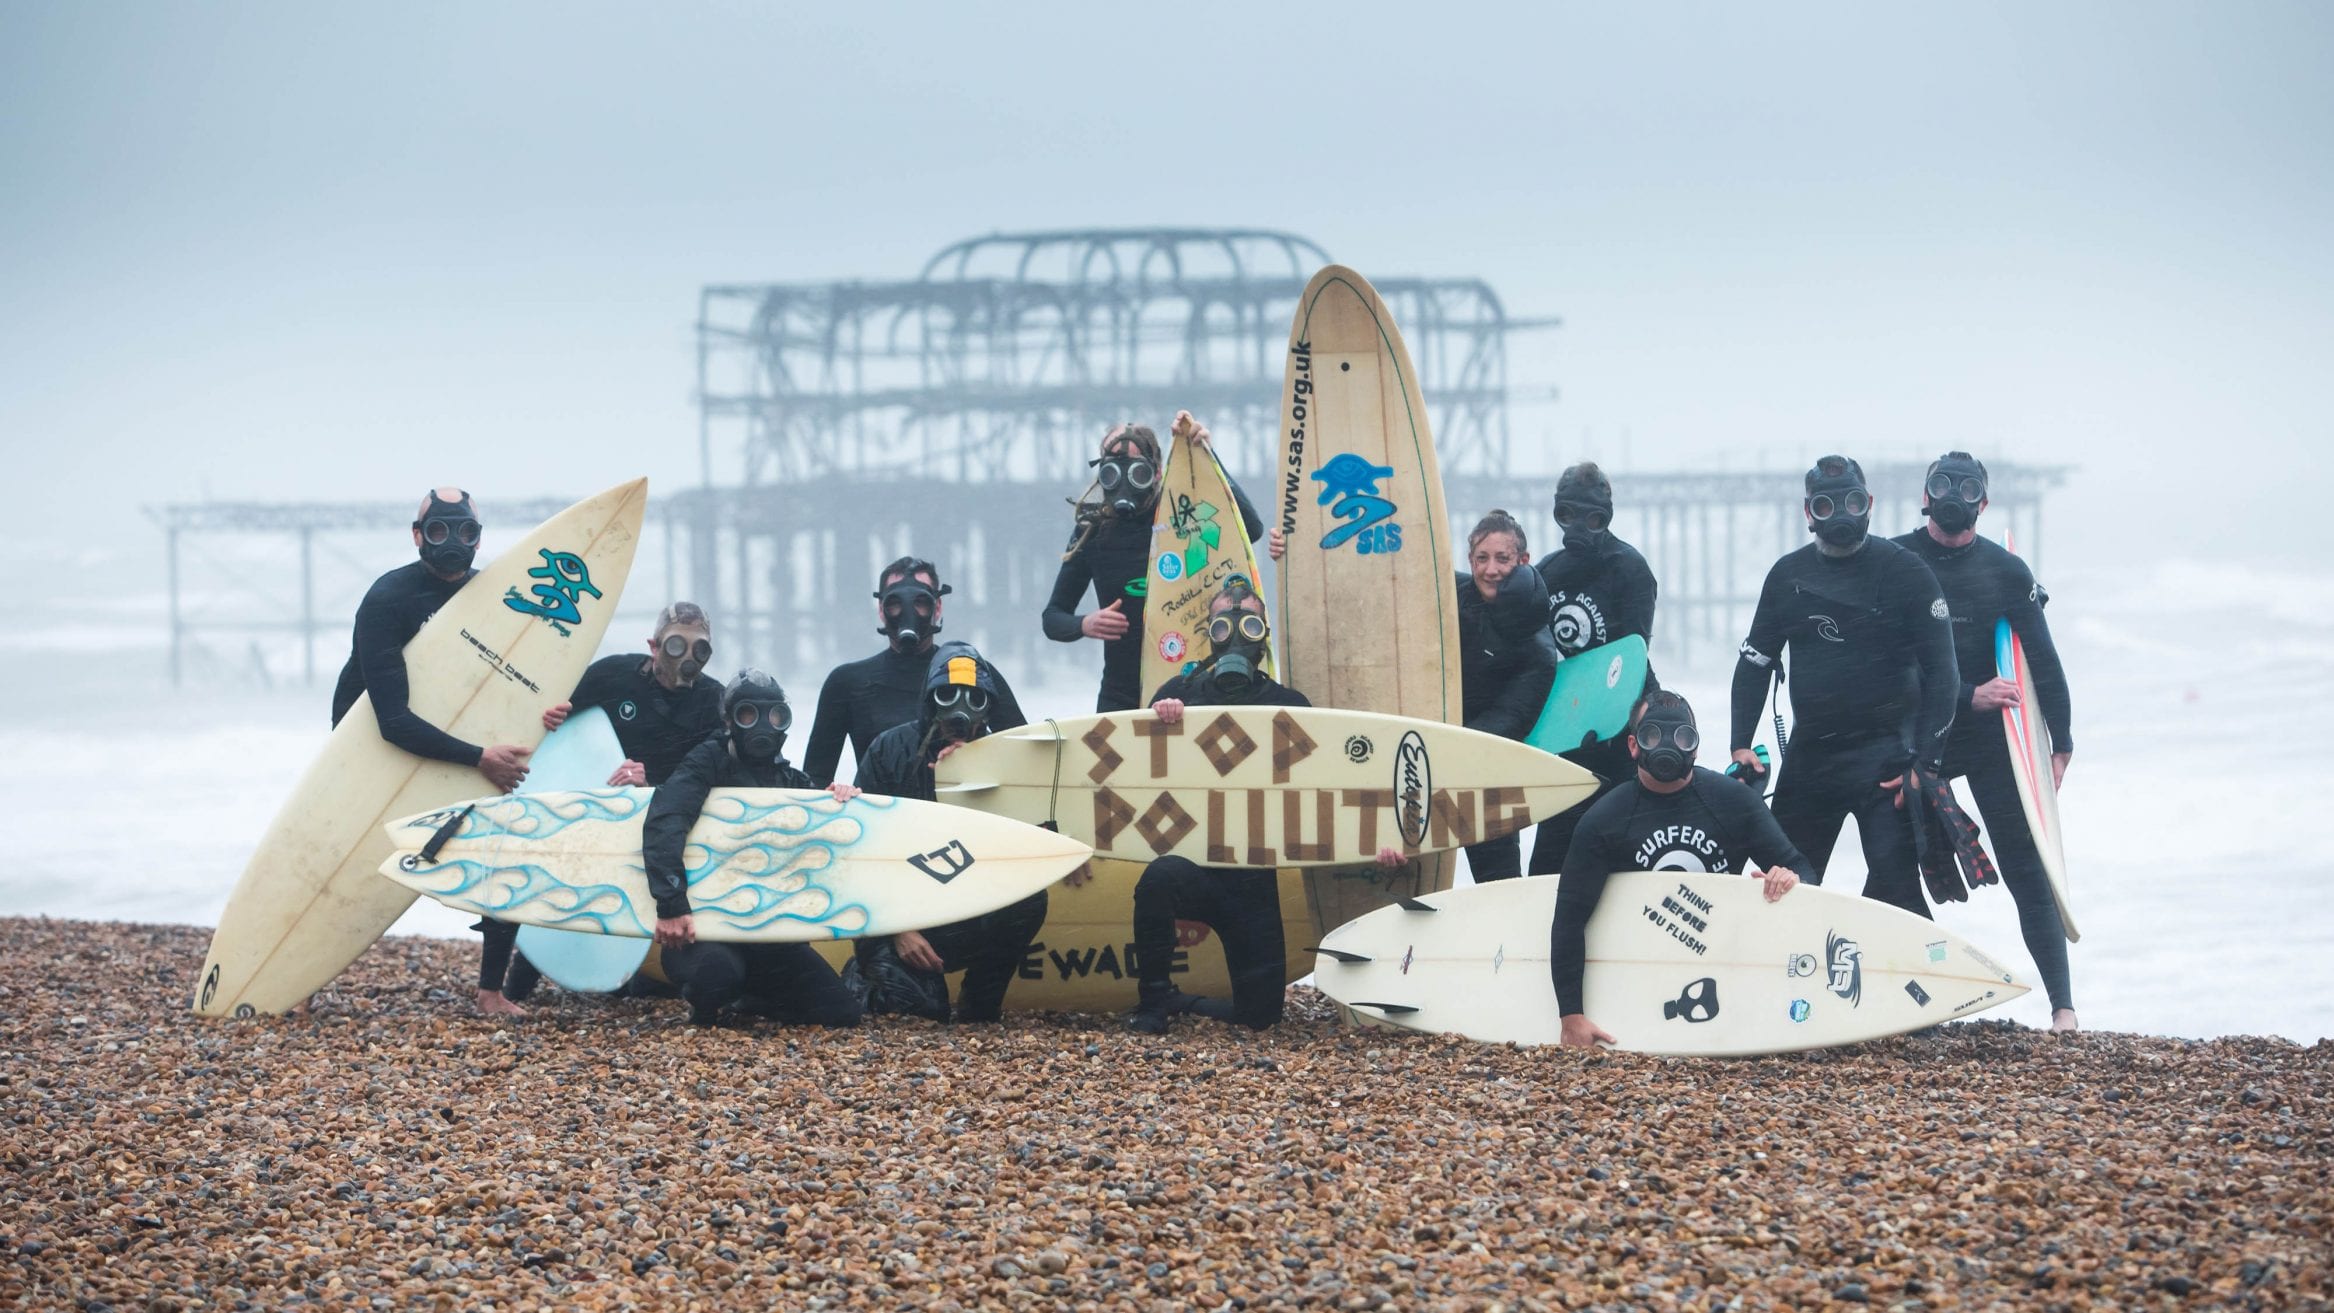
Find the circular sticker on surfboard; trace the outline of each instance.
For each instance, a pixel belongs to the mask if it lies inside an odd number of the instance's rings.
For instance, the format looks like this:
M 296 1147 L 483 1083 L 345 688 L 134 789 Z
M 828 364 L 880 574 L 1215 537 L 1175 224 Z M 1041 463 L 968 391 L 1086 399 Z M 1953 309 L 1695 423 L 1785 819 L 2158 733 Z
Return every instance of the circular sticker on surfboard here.
M 1168 552 L 1160 555 L 1157 559 L 1157 570 L 1162 580 L 1171 581 L 1178 579 L 1183 571 L 1183 563 L 1180 553 Z
M 1807 1001 L 1803 999 L 1793 999 L 1789 1009 L 1791 1020 L 1796 1023 L 1803 1023 L 1808 1019 L 1811 1010 Z
M 1611 658 L 1606 677 L 1605 682 L 1608 689 L 1616 688 L 1623 673 L 1624 665 L 1621 655 L 1616 655 Z
M 1187 650 L 1187 643 L 1185 638 L 1179 631 L 1169 630 L 1160 635 L 1156 645 L 1160 658 L 1169 662 L 1177 662 L 1182 660 Z

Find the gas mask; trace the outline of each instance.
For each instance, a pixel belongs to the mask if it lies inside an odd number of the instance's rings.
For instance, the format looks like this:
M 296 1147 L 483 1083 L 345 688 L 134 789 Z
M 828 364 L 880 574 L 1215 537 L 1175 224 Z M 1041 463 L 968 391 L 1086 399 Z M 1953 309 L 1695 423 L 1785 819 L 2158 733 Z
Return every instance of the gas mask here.
M 875 595 L 879 601 L 883 620 L 878 632 L 886 636 L 893 650 L 903 653 L 913 653 L 927 648 L 941 628 L 938 618 L 940 597 L 952 591 L 946 584 L 935 589 L 917 576 L 896 578 Z
M 692 686 L 708 663 L 713 650 L 709 638 L 703 631 L 675 625 L 652 644 L 652 661 L 661 681 L 679 689 Z
M 482 532 L 482 525 L 475 515 L 465 493 L 464 500 L 449 502 L 439 499 L 433 488 L 425 513 L 411 525 L 422 536 L 418 556 L 429 570 L 444 577 L 467 571 L 473 563 Z
M 1925 487 L 1928 500 L 1923 511 L 1941 531 L 1950 535 L 1957 535 L 1974 527 L 1988 494 L 1987 474 L 1983 465 L 1965 453 L 1952 452 L 1929 466 Z
M 1641 716 L 1634 731 L 1637 747 L 1637 764 L 1648 776 L 1661 783 L 1675 783 L 1689 777 L 1700 738 L 1691 711 L 1682 707 L 1666 707 L 1659 711 L 1649 710 Z
M 1872 501 L 1859 466 L 1852 460 L 1835 456 L 1822 458 L 1807 475 L 1805 507 L 1810 518 L 1810 529 L 1824 544 L 1837 549 L 1850 549 L 1860 544 L 1869 532 Z
M 758 670 L 742 670 L 724 691 L 722 712 L 730 749 L 741 762 L 756 766 L 767 766 L 776 761 L 782 751 L 786 734 L 791 725 L 791 710 L 783 691 L 773 677 Z
M 1592 465 L 1568 467 L 1559 477 L 1553 508 L 1565 548 L 1586 551 L 1599 545 L 1609 529 L 1613 508 L 1610 481 Z
M 1159 481 L 1159 468 L 1152 460 L 1138 452 L 1125 452 L 1104 457 L 1092 463 L 1097 467 L 1097 479 L 1103 498 L 1113 515 L 1122 518 L 1132 518 L 1150 506 L 1156 497 Z
M 1263 677 L 1261 669 L 1269 630 L 1265 618 L 1259 611 L 1244 609 L 1225 610 L 1210 617 L 1206 630 L 1212 650 L 1211 677 L 1218 690 L 1227 695 L 1238 697 L 1256 686 Z

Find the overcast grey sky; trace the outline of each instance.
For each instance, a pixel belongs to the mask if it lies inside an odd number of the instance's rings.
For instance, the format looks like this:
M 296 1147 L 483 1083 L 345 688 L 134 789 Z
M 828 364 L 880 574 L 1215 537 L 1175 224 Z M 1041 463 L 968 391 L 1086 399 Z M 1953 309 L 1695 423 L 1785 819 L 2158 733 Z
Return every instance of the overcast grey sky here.
M 1162 223 L 1286 227 L 1367 273 L 1482 275 L 1521 313 L 1563 316 L 1514 373 L 1562 386 L 1562 402 L 1523 415 L 1518 435 L 1617 462 L 1660 469 L 1763 454 L 1796 467 L 1818 451 L 1926 456 L 1948 445 L 2086 467 L 2069 515 L 2109 551 L 2113 516 L 2169 508 L 2175 541 L 2231 543 L 2218 510 L 2280 496 L 2303 514 L 2238 520 L 2299 549 L 2328 490 L 2326 379 L 2334 374 L 2334 8 L 2323 4 L 1709 5 L 724 5 L 0 5 L 0 429 L 19 484 L 60 489 L 31 513 L 201 496 L 404 497 L 444 478 L 484 491 L 583 491 L 644 471 L 671 485 L 695 475 L 690 324 L 706 281 L 907 276 L 947 241 L 997 229 Z M 2195 463 L 2242 462 L 2218 487 Z

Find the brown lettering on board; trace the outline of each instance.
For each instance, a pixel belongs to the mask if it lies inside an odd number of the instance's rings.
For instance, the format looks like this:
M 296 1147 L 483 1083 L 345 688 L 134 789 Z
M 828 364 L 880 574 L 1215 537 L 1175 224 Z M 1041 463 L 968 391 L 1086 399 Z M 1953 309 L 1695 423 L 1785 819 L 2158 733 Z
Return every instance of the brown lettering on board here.
M 1168 738 L 1183 736 L 1186 721 L 1180 720 L 1171 725 L 1154 717 L 1133 721 L 1132 727 L 1137 736 L 1147 739 L 1150 745 L 1149 763 L 1150 777 L 1155 780 L 1164 778 L 1167 772 Z
M 1380 848 L 1377 836 L 1378 811 L 1393 807 L 1394 795 L 1391 789 L 1340 790 L 1339 800 L 1342 805 L 1360 809 L 1360 827 L 1358 851 L 1374 857 Z
M 1226 829 L 1226 798 L 1223 790 L 1209 790 L 1207 797 L 1207 855 L 1209 863 L 1229 866 L 1235 862 L 1235 855 L 1227 840 Z
M 1431 813 L 1433 843 L 1436 848 L 1463 846 L 1476 842 L 1477 824 L 1475 807 L 1476 795 L 1474 790 L 1448 790 L 1436 789 L 1433 794 Z
M 1245 858 L 1248 865 L 1256 867 L 1273 866 L 1277 860 L 1274 848 L 1266 842 L 1266 792 L 1262 790 L 1247 790 L 1248 831 Z
M 1239 725 L 1230 713 L 1220 713 L 1195 740 L 1220 777 L 1227 775 L 1256 751 L 1256 743 Z
M 1110 719 L 1099 720 L 1080 740 L 1095 754 L 1097 761 L 1088 773 L 1091 781 L 1098 784 L 1107 779 L 1123 761 L 1123 757 L 1108 743 L 1116 725 Z
M 1335 826 L 1334 795 L 1330 790 L 1289 790 L 1283 791 L 1283 851 L 1289 861 L 1328 861 L 1334 856 Z M 1315 802 L 1317 841 L 1308 844 L 1302 840 L 1304 796 L 1309 792 Z
M 1273 784 L 1284 784 L 1288 782 L 1290 771 L 1295 764 L 1312 754 L 1318 744 L 1301 728 L 1289 711 L 1283 710 L 1275 714 L 1273 721 Z
M 1132 806 L 1112 790 L 1104 786 L 1094 792 L 1094 847 L 1105 851 L 1112 847 L 1115 840 L 1134 819 L 1135 815 Z
M 1497 838 L 1517 832 L 1531 823 L 1529 807 L 1522 787 L 1505 786 L 1486 789 L 1483 800 L 1483 830 L 1485 839 Z
M 1167 793 L 1161 792 L 1136 823 L 1136 830 L 1157 854 L 1167 854 L 1198 825 L 1197 821 Z

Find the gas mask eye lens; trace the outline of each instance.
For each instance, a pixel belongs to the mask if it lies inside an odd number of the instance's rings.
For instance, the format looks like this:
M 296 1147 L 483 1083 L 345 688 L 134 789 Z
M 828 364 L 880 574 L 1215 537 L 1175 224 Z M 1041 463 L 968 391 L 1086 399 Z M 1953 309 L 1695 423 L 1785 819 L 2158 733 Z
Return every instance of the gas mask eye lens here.
M 464 546 L 475 546 L 479 540 L 481 529 L 479 522 L 473 519 L 461 519 L 433 518 L 417 523 L 416 527 L 421 530 L 425 542 L 430 545 L 442 545 L 455 538 Z
M 1127 481 L 1137 489 L 1148 489 L 1157 482 L 1157 474 L 1152 465 L 1146 461 L 1129 462 L 1126 473 Z
M 757 724 L 761 718 L 759 707 L 751 703 L 740 703 L 733 711 L 733 722 L 740 728 L 750 728 Z
M 1843 514 L 1852 518 L 1866 515 L 1872 507 L 1869 494 L 1860 489 L 1851 489 L 1835 498 L 1832 494 L 1816 494 L 1808 499 L 1809 512 L 1816 521 L 1826 521 Z

